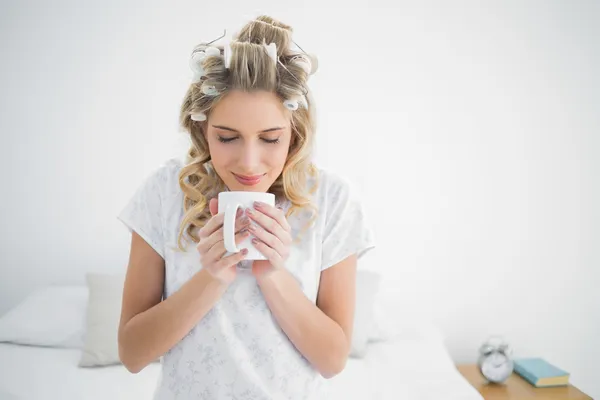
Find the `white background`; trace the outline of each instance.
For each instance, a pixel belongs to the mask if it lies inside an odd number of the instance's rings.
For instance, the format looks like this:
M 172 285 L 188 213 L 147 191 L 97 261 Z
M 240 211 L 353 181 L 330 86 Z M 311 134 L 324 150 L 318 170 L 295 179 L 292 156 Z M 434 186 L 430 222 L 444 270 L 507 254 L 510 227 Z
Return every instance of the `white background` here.
M 117 1 L 1 1 L 0 5 L 0 175 L 2 182 L 0 237 L 0 315 L 36 288 L 49 283 L 83 282 L 85 271 L 124 271 L 131 239 L 115 217 L 144 178 L 167 158 L 181 156 L 189 143 L 177 124 L 178 110 L 191 76 L 187 61 L 194 44 L 219 37 L 225 28 L 235 31 L 251 17 L 265 12 L 295 27 L 294 40 L 305 50 L 319 55 L 320 70 L 310 81 L 319 109 L 317 163 L 349 177 L 361 191 L 379 243 L 370 266 L 385 274 L 385 291 L 396 293 L 399 307 L 430 315 L 445 333 L 449 349 L 456 362 L 475 362 L 479 344 L 491 334 L 503 335 L 514 347 L 516 356 L 541 356 L 571 372 L 571 381 L 593 397 L 600 397 L 600 373 L 595 362 L 600 356 L 600 234 L 599 229 L 600 77 L 600 2 L 591 1 L 509 1 L 365 2 L 345 3 L 260 1 L 201 2 Z

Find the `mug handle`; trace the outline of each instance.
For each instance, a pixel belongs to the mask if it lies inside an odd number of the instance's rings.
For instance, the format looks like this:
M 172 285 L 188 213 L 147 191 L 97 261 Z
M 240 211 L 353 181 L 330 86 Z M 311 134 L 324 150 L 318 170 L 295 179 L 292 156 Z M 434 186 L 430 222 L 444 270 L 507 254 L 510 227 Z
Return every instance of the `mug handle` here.
M 238 208 L 242 207 L 242 203 L 229 203 L 226 207 L 224 217 L 223 231 L 224 243 L 225 250 L 231 253 L 236 253 L 240 251 L 235 242 L 235 221 Z

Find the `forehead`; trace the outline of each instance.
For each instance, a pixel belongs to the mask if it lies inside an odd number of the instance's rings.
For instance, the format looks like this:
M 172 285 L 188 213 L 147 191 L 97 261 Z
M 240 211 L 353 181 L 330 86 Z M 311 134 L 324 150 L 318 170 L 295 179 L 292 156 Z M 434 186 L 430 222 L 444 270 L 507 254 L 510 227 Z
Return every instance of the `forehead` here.
M 282 102 L 276 94 L 264 91 L 249 92 L 233 91 L 224 96 L 216 105 L 211 112 L 209 120 L 210 124 L 222 124 L 241 131 L 245 131 L 254 132 L 278 126 L 289 126 L 290 122 L 290 112 L 284 107 Z

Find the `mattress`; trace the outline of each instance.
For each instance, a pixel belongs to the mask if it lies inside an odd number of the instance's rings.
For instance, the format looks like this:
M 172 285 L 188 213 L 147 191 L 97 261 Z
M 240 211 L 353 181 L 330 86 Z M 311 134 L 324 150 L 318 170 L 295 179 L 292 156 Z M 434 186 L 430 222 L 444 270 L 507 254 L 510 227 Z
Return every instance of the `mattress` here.
M 367 354 L 363 359 L 350 358 L 342 373 L 326 382 L 326 398 L 334 400 L 340 399 L 421 400 L 483 400 L 477 391 L 469 385 L 456 369 L 442 341 L 430 339 L 397 339 L 371 344 Z M 0 399 L 44 400 L 151 399 L 157 383 L 160 371 L 160 364 L 156 363 L 150 365 L 137 374 L 131 374 L 121 365 L 96 368 L 81 368 L 77 366 L 80 355 L 79 350 L 26 346 L 2 343 L 0 347 Z

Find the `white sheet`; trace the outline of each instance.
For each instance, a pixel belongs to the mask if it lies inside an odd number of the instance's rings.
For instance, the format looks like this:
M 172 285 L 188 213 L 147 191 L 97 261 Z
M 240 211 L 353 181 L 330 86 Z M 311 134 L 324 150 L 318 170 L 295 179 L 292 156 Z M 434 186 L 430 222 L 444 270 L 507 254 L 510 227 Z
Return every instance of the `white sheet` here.
M 151 399 L 160 372 L 160 364 L 156 363 L 150 365 L 138 374 L 131 374 L 121 365 L 98 368 L 78 368 L 81 350 L 70 349 L 46 348 L 8 344 L 2 343 L 0 347 L 0 399 L 39 400 L 52 400 L 56 399 L 71 400 L 79 399 L 83 400 L 110 399 L 120 400 L 131 399 Z
M 475 390 L 457 370 L 442 341 L 431 338 L 425 339 L 396 339 L 392 341 L 379 343 L 371 343 L 366 357 L 361 360 L 350 359 L 343 373 L 330 380 L 330 399 L 422 400 L 483 400 L 482 396 Z
M 457 371 L 442 342 L 431 339 L 404 338 L 391 341 L 371 344 L 368 354 L 364 359 L 349 359 L 345 369 L 341 374 L 328 381 L 329 399 L 418 400 L 483 400 L 480 396 Z M 76 367 L 80 356 L 79 350 L 34 347 L 0 343 L 0 399 L 41 400 L 100 400 L 151 399 L 158 379 L 160 367 L 159 363 L 151 364 L 138 374 L 130 374 L 122 365 L 90 369 Z

